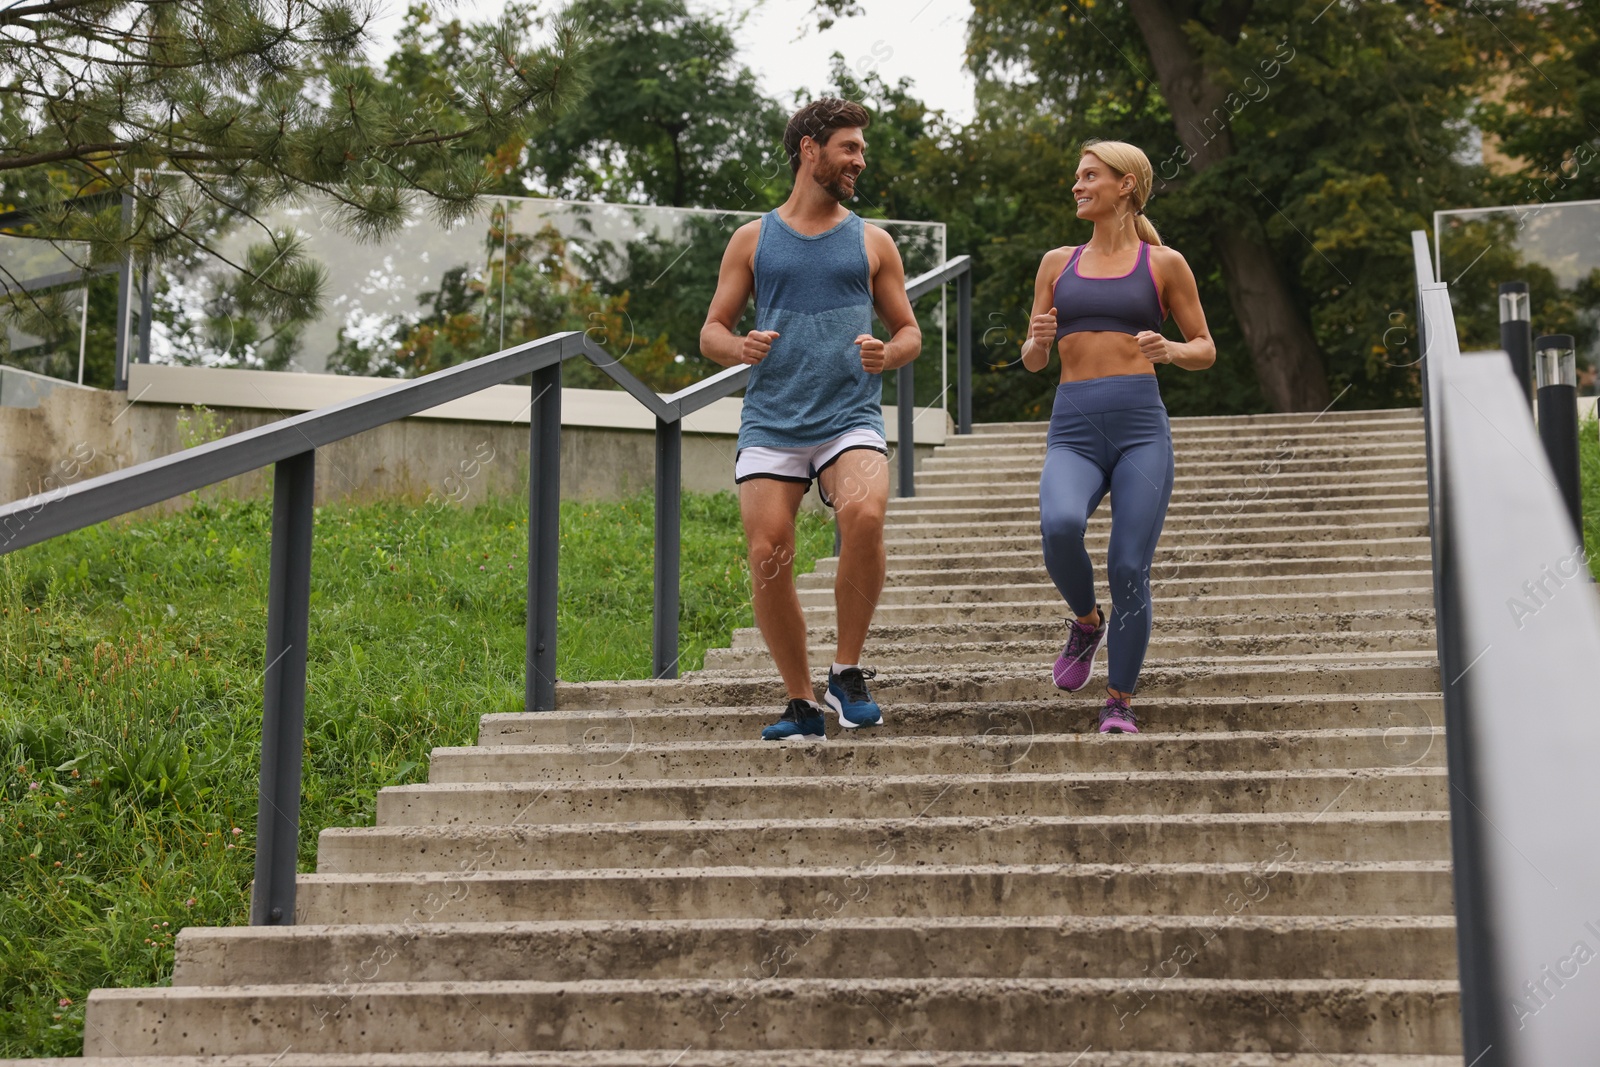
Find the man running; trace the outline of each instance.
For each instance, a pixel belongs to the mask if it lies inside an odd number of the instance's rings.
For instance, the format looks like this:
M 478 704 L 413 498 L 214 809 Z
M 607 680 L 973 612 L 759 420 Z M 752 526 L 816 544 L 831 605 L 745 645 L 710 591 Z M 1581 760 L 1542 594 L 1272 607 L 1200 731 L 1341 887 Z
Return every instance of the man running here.
M 888 495 L 887 449 L 882 414 L 882 374 L 915 360 L 923 342 L 905 291 L 904 265 L 890 236 L 845 207 L 863 170 L 869 112 L 854 102 L 824 97 L 793 114 L 783 140 L 796 181 L 783 205 L 738 229 L 729 242 L 700 340 L 702 353 L 721 366 L 752 365 L 743 408 L 735 470 L 747 540 L 756 620 L 786 686 L 788 703 L 780 719 L 763 730 L 763 739 L 824 738 L 824 718 L 810 677 L 806 625 L 792 575 L 797 510 L 813 479 L 819 480 L 823 502 L 835 509 L 842 547 L 835 585 L 837 646 L 825 697 L 845 729 L 882 724 L 882 713 L 869 694 L 859 659 L 886 573 L 883 527 Z M 742 336 L 734 332 L 753 294 L 757 328 Z M 886 342 L 870 335 L 874 308 L 893 336 Z

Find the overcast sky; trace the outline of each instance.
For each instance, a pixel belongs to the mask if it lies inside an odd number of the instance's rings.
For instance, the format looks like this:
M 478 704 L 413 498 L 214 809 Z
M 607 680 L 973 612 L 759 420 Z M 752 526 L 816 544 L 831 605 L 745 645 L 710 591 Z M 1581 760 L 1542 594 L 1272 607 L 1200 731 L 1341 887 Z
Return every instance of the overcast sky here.
M 814 30 L 815 20 L 809 16 L 814 0 L 760 0 L 732 4 L 703 0 L 688 0 L 692 9 L 708 12 L 754 8 L 740 32 L 740 59 L 756 72 L 765 90 L 787 106 L 800 88 L 816 91 L 826 83 L 829 55 L 837 50 L 856 71 L 874 70 L 891 85 L 902 77 L 912 79 L 915 96 L 960 122 L 972 118 L 974 85 L 962 66 L 966 23 L 971 7 L 970 0 L 862 0 L 866 15 L 840 20 L 821 35 Z M 505 0 L 457 0 L 437 5 L 442 13 L 475 23 L 499 16 Z M 389 38 L 402 22 L 407 0 L 378 0 L 382 14 L 374 26 L 381 51 L 387 51 Z

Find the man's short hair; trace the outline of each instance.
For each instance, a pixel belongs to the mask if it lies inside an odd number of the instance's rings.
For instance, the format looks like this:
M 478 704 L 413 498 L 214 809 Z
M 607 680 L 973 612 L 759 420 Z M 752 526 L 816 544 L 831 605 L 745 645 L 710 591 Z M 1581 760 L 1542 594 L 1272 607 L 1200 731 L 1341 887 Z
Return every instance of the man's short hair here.
M 820 145 L 826 145 L 835 130 L 847 128 L 867 128 L 871 121 L 870 113 L 860 104 L 842 99 L 825 97 L 803 107 L 792 116 L 785 131 L 783 141 L 793 172 L 797 174 L 800 166 L 800 144 L 803 137 L 809 136 Z

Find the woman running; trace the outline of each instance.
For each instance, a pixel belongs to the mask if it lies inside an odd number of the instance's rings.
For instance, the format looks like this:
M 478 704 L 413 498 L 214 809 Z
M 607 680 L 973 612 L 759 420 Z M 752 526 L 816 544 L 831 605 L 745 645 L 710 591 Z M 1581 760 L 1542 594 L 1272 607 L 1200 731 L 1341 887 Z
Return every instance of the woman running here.
M 1083 246 L 1055 248 L 1044 256 L 1037 274 L 1029 337 L 1023 345 L 1022 362 L 1030 372 L 1046 369 L 1052 347 L 1059 348 L 1062 379 L 1055 396 L 1039 492 L 1045 568 L 1073 613 L 1066 646 L 1054 665 L 1054 684 L 1068 692 L 1082 689 L 1092 676 L 1093 660 L 1110 626 L 1108 696 L 1098 718 L 1101 733 L 1138 733 L 1137 720 L 1130 706 L 1152 630 L 1149 573 L 1173 486 L 1174 464 L 1169 420 L 1156 382 L 1156 363 L 1198 371 L 1214 364 L 1215 355 L 1192 272 L 1181 254 L 1164 246 L 1143 210 L 1152 190 L 1152 166 L 1143 151 L 1122 141 L 1086 142 L 1072 191 L 1080 218 L 1093 222 L 1093 235 Z M 1109 490 L 1114 510 L 1107 565 L 1112 600 L 1109 620 L 1096 599 L 1093 568 L 1084 545 L 1085 525 Z M 1169 308 L 1186 342 L 1172 342 L 1159 333 Z

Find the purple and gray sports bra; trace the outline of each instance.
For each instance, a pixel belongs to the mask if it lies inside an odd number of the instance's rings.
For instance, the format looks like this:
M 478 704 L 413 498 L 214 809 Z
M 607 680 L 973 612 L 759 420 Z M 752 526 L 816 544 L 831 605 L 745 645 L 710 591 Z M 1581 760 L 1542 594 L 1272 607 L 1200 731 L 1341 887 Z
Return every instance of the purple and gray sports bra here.
M 1058 315 L 1057 340 L 1071 333 L 1093 331 L 1119 332 L 1134 335 L 1146 330 L 1159 332 L 1166 316 L 1149 262 L 1149 245 L 1141 241 L 1135 264 L 1129 274 L 1106 278 L 1084 277 L 1078 273 L 1076 267 L 1085 245 L 1076 248 L 1054 284 L 1053 303 Z

